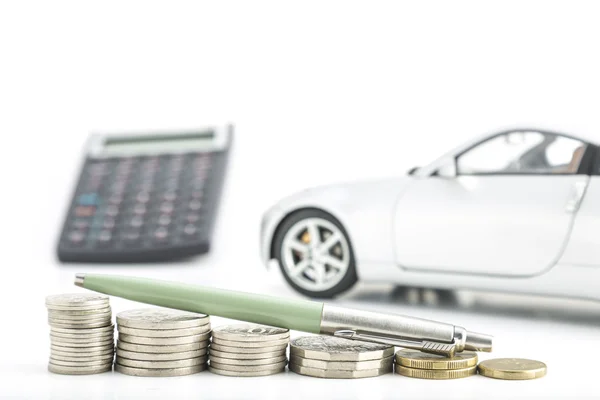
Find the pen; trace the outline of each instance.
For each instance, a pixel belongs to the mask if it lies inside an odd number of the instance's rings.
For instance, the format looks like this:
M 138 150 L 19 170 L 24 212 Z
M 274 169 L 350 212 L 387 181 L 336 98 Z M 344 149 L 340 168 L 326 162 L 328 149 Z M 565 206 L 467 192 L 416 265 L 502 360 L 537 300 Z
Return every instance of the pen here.
M 301 331 L 415 349 L 428 353 L 451 356 L 464 350 L 483 351 L 492 351 L 492 336 L 468 331 L 464 328 L 450 324 L 402 315 L 371 312 L 339 307 L 313 301 L 281 298 L 270 296 L 233 291 L 181 283 L 133 277 L 98 274 L 76 274 L 75 285 L 94 291 L 135 301 L 165 307 Z

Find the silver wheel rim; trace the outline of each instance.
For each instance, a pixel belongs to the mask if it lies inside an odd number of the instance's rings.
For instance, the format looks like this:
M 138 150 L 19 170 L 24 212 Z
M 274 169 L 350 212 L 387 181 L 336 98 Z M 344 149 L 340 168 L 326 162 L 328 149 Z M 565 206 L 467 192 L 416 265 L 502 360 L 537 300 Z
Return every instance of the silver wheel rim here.
M 347 272 L 350 264 L 350 251 L 346 237 L 337 226 L 325 219 L 316 217 L 304 219 L 295 223 L 286 233 L 283 239 L 281 251 L 283 268 L 286 274 L 295 284 L 304 289 L 315 292 L 327 290 L 335 286 L 343 279 Z

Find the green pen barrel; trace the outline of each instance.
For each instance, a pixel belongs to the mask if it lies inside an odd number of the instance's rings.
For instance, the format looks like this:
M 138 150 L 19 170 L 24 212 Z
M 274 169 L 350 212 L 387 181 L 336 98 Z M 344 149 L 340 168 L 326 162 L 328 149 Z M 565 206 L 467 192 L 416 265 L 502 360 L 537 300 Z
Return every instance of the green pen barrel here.
M 295 300 L 227 290 L 174 282 L 132 277 L 97 274 L 78 274 L 76 281 L 78 285 L 90 290 L 147 304 L 223 317 L 238 320 L 314 333 L 320 333 L 321 317 L 324 303 L 302 300 Z

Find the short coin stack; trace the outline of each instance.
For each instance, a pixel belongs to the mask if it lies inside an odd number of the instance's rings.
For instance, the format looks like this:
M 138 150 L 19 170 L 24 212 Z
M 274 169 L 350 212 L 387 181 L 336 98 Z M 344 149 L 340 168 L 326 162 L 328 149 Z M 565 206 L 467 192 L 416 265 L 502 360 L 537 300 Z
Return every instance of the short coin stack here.
M 416 378 L 438 380 L 463 378 L 477 374 L 477 364 L 478 358 L 476 352 L 463 351 L 450 358 L 442 356 L 429 354 L 414 350 L 401 349 L 396 354 L 396 373 L 400 375 Z
M 150 308 L 125 311 L 117 314 L 117 327 L 119 334 L 116 354 L 115 371 L 128 375 L 161 377 L 189 375 L 206 370 L 207 352 L 211 328 L 209 316 L 170 309 Z
M 478 366 L 478 370 L 480 375 L 492 378 L 507 380 L 523 380 L 536 379 L 545 376 L 547 371 L 547 367 L 545 363 L 534 360 L 518 358 L 500 358 L 482 361 Z
M 247 324 L 238 324 L 219 327 L 214 329 L 209 353 L 210 361 L 209 371 L 222 375 L 243 377 L 272 375 L 284 371 L 287 364 L 286 352 L 289 342 L 290 333 L 288 329 L 277 328 L 259 325 Z
M 61 294 L 46 297 L 46 306 L 48 310 L 48 321 L 50 325 L 51 352 L 48 370 L 53 373 L 75 375 L 93 374 L 111 371 L 114 355 L 114 327 L 111 321 L 112 316 L 108 297 L 94 294 Z
M 393 364 L 394 347 L 392 346 L 351 340 L 329 336 L 305 336 L 292 340 L 290 350 L 290 360 L 289 369 L 298 374 L 322 378 L 334 378 L 341 379 L 374 377 L 392 372 Z

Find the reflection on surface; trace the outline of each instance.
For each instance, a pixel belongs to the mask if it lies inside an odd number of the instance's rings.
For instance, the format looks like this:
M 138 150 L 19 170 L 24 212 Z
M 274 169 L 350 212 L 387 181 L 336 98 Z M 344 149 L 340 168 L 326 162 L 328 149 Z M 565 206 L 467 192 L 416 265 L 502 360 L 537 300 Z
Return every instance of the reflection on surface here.
M 346 300 L 354 302 L 381 302 L 390 305 L 398 304 L 405 307 L 424 308 L 450 309 L 463 312 L 493 316 L 554 321 L 588 325 L 600 326 L 600 302 L 570 299 L 493 293 L 470 292 L 414 288 L 398 286 L 386 290 L 364 287 L 345 296 Z

